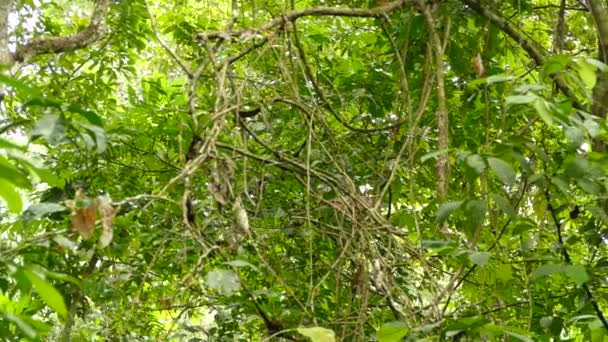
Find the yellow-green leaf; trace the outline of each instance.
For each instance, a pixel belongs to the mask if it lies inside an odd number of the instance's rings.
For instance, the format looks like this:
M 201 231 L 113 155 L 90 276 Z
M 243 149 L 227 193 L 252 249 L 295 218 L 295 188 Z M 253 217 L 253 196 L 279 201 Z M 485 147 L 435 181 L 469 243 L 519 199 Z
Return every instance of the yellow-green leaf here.
M 37 293 L 43 301 L 61 317 L 66 319 L 68 312 L 63 298 L 61 294 L 52 285 L 30 270 L 24 269 L 23 271 L 26 276 L 35 288 Z
M 302 335 L 309 338 L 313 342 L 336 342 L 334 330 L 332 330 L 320 327 L 310 327 L 308 328 L 298 328 L 297 331 Z
M 377 340 L 380 342 L 399 342 L 409 333 L 409 329 L 405 322 L 397 321 L 392 321 L 394 322 L 389 322 L 382 325 L 377 334 Z

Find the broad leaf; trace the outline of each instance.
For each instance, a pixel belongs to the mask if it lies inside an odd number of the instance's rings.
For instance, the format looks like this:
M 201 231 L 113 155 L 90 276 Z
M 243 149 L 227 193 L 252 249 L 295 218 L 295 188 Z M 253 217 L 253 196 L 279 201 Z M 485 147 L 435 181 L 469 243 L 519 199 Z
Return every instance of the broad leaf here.
M 32 138 L 40 136 L 45 138 L 50 145 L 56 145 L 64 139 L 67 129 L 66 121 L 61 117 L 57 115 L 51 114 L 47 114 L 38 121 L 34 127 L 30 134 Z
M 383 324 L 380 328 L 377 333 L 377 338 L 378 342 L 399 342 L 409 333 L 409 329 L 406 323 L 399 321 L 394 321 Z
M 491 255 L 489 252 L 472 252 L 470 253 L 469 254 L 469 260 L 474 264 L 481 267 L 484 267 L 487 263 Z
M 231 270 L 220 269 L 216 269 L 211 271 L 206 275 L 205 279 L 207 286 L 223 295 L 230 296 L 236 291 L 240 290 L 240 282 L 238 276 L 235 272 Z
M 544 277 L 552 275 L 556 273 L 562 272 L 564 270 L 564 266 L 560 264 L 546 264 L 539 267 L 533 271 L 530 275 L 530 277 L 534 280 Z
M 0 178 L 0 197 L 2 197 L 6 203 L 10 212 L 15 213 L 20 213 L 22 209 L 22 201 L 21 194 L 17 191 L 13 185 L 4 179 Z
M 567 265 L 564 267 L 564 271 L 567 276 L 579 286 L 589 281 L 591 279 L 590 278 L 584 266 L 580 265 Z
M 494 201 L 500 210 L 503 212 L 512 220 L 516 219 L 517 215 L 515 211 L 507 199 L 500 195 L 491 192 L 490 196 Z
M 46 215 L 58 212 L 66 211 L 69 209 L 62 205 L 55 203 L 49 202 L 51 203 L 38 203 L 30 205 L 27 209 L 23 212 L 22 217 L 24 221 L 24 225 L 28 226 L 27 225 L 34 220 L 40 219 Z
M 23 271 L 26 276 L 36 290 L 36 292 L 45 303 L 58 314 L 61 318 L 66 319 L 68 314 L 66 306 L 62 295 L 49 283 L 45 280 L 40 277 L 30 270 L 24 269 Z
M 452 211 L 453 211 L 462 205 L 463 201 L 452 201 L 454 202 L 449 202 L 441 204 L 438 210 L 437 217 L 437 221 L 440 225 L 441 224 L 448 218 Z
M 298 328 L 297 331 L 302 335 L 309 338 L 313 342 L 335 342 L 336 340 L 334 331 L 332 330 L 320 327 L 310 327 L 308 328 Z
M 500 159 L 492 157 L 488 157 L 488 163 L 490 167 L 499 180 L 505 184 L 508 185 L 512 184 L 515 180 L 515 172 L 511 166 L 511 165 L 507 163 Z

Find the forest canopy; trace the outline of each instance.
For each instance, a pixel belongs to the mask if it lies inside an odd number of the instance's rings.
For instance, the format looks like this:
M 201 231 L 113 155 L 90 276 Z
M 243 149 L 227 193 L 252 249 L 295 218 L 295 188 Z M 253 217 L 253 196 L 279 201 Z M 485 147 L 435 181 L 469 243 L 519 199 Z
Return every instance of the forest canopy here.
M 608 341 L 608 125 L 608 3 L 600 0 L 231 0 L 0 0 L 0 339 L 8 341 L 556 341 Z

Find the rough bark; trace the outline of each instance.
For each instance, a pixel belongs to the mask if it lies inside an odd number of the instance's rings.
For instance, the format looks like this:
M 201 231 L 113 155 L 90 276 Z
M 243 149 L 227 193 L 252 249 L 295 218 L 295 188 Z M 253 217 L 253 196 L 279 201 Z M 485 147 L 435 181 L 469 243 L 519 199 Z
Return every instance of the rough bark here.
M 112 0 L 97 0 L 95 8 L 91 16 L 89 25 L 84 31 L 64 37 L 48 37 L 35 39 L 28 43 L 17 48 L 16 52 L 12 55 L 12 60 L 16 62 L 21 62 L 36 55 L 51 53 L 56 53 L 68 51 L 72 51 L 86 47 L 95 42 L 103 38 L 107 34 L 106 21 L 106 16 L 112 4 Z
M 0 64 L 5 65 L 9 65 L 11 62 L 11 56 L 8 47 L 8 18 L 12 4 L 12 0 L 0 0 Z
M 429 29 L 432 47 L 434 52 L 435 72 L 438 108 L 437 115 L 439 135 L 438 134 L 439 150 L 446 151 L 449 146 L 449 120 L 445 89 L 445 82 L 444 67 L 443 63 L 444 55 L 443 45 L 435 28 L 435 19 L 433 14 L 428 6 L 424 6 L 423 12 L 425 16 Z M 436 166 L 437 168 L 437 190 L 439 199 L 444 200 L 447 196 L 448 190 L 449 170 L 448 153 L 442 153 L 438 158 Z
M 602 1 L 592 0 L 588 0 L 588 4 L 596 26 L 598 38 L 599 60 L 604 63 L 608 63 L 608 15 L 604 4 Z M 596 84 L 593 90 L 592 106 L 591 111 L 594 115 L 602 118 L 606 118 L 606 113 L 608 109 L 608 73 L 604 71 L 598 70 Z M 600 144 L 594 144 L 602 150 L 605 150 L 605 143 Z

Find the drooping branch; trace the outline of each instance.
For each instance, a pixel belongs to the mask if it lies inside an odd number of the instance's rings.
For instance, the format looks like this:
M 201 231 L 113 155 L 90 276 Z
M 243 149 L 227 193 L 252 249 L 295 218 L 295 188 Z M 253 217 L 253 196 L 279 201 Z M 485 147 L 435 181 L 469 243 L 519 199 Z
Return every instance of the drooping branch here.
M 51 37 L 35 39 L 25 45 L 18 47 L 12 58 L 14 62 L 21 62 L 28 58 L 41 54 L 65 52 L 84 48 L 101 39 L 107 34 L 106 21 L 106 16 L 112 4 L 112 0 L 97 0 L 95 8 L 91 16 L 89 25 L 84 31 L 63 37 Z
M 244 38 L 248 38 L 267 31 L 278 26 L 283 25 L 289 22 L 293 22 L 302 17 L 313 16 L 348 17 L 373 18 L 379 18 L 383 17 L 388 13 L 398 10 L 407 4 L 413 4 L 416 0 L 399 0 L 377 7 L 369 9 L 357 8 L 323 7 L 323 6 L 299 10 L 289 11 L 278 17 L 257 28 L 232 31 L 221 31 L 201 33 L 197 34 L 197 38 L 202 41 L 216 39 Z

